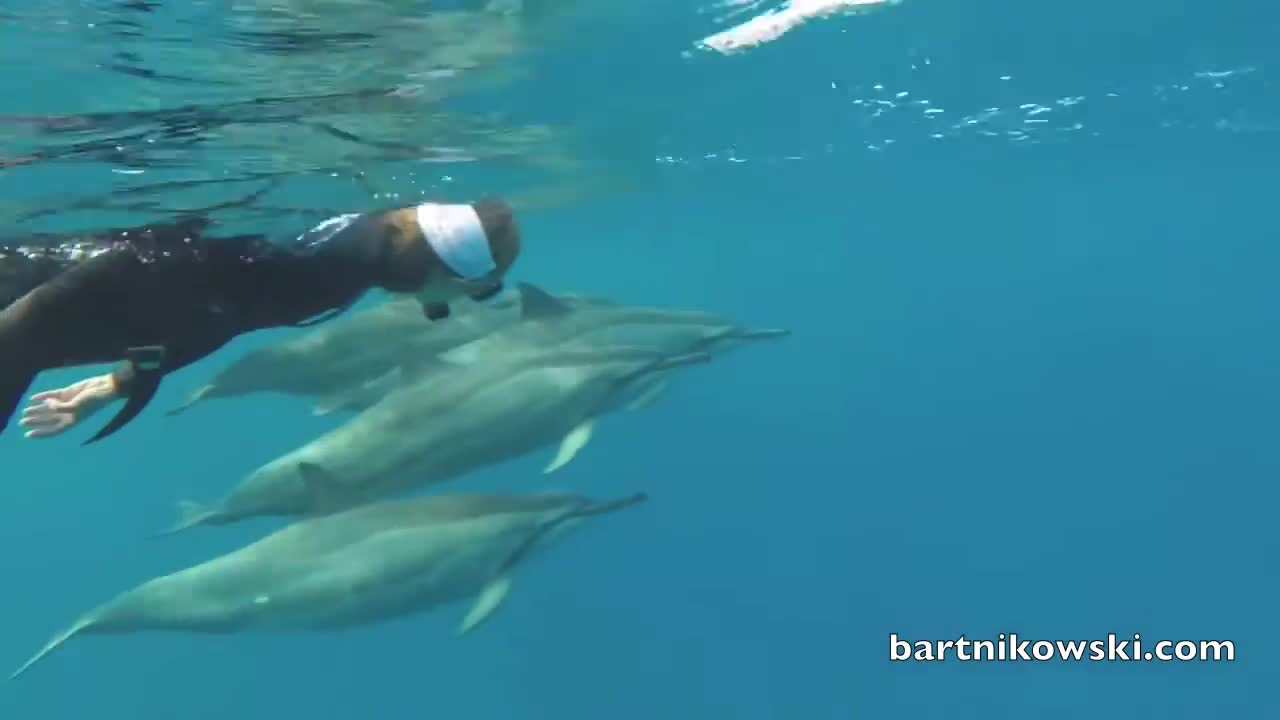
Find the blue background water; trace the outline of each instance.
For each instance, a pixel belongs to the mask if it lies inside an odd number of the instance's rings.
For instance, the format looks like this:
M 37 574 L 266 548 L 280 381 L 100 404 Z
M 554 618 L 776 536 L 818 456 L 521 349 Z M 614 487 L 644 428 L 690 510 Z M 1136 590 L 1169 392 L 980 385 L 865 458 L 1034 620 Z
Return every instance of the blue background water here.
M 820 22 L 741 58 L 679 52 L 718 27 L 679 2 L 617 11 L 607 38 L 574 37 L 546 63 L 581 63 L 581 85 L 526 85 L 525 113 L 546 118 L 616 107 L 618 145 L 598 152 L 636 158 L 640 189 L 526 215 L 528 249 L 517 274 L 553 289 L 601 292 L 622 300 L 715 310 L 747 323 L 791 327 L 786 342 L 747 349 L 682 375 L 672 394 L 647 412 L 609 417 L 589 448 L 553 481 L 538 475 L 542 455 L 488 470 L 455 489 L 564 487 L 602 496 L 648 490 L 650 504 L 591 526 L 522 572 L 497 620 L 465 640 L 452 636 L 461 609 L 353 632 L 283 637 L 142 636 L 80 639 L 0 694 L 2 717 L 367 718 L 1275 718 L 1275 514 L 1280 348 L 1275 339 L 1275 177 L 1279 104 L 1269 75 L 1280 11 L 1266 2 L 1077 4 L 919 3 L 872 16 Z M 14 667 L 77 614 L 135 583 L 241 545 L 272 526 L 259 522 L 151 543 L 141 537 L 170 523 L 178 498 L 214 498 L 244 473 L 334 424 L 283 398 L 212 403 L 172 420 L 159 413 L 240 352 L 281 335 L 262 332 L 169 379 L 152 411 L 111 441 L 80 449 L 82 437 L 25 442 L 12 426 L 3 439 L 0 630 L 5 659 Z M 889 663 L 888 633 L 913 639 L 986 638 L 1011 631 L 1034 638 L 1234 639 L 1236 663 Z M 76 89 L 32 86 L 34 72 L 11 68 L 2 109 L 75 111 Z M 919 106 L 873 104 L 902 90 L 948 111 L 943 138 Z M 1085 96 L 1033 126 L 1018 105 Z M 57 387 L 85 371 L 46 372 L 36 387 Z M 960 120 L 995 106 L 1002 112 L 967 127 Z M 0 175 L 0 192 L 19 195 L 11 176 Z

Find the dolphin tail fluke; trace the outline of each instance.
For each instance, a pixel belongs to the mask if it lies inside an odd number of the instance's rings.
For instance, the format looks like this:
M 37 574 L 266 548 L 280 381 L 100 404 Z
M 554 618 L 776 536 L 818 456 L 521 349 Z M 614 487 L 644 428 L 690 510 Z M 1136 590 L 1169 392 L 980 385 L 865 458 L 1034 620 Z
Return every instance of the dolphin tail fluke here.
M 156 539 L 166 537 L 208 524 L 219 515 L 218 511 L 196 502 L 187 500 L 178 502 L 179 520 L 168 529 L 150 535 L 147 539 Z
M 168 416 L 174 416 L 182 413 L 209 397 L 216 388 L 214 384 L 208 384 L 199 388 L 191 394 L 189 398 L 181 404 L 165 413 Z
M 9 676 L 8 680 L 12 681 L 25 673 L 31 668 L 65 643 L 91 626 L 93 622 L 87 619 L 82 619 L 50 640 L 43 648 Z

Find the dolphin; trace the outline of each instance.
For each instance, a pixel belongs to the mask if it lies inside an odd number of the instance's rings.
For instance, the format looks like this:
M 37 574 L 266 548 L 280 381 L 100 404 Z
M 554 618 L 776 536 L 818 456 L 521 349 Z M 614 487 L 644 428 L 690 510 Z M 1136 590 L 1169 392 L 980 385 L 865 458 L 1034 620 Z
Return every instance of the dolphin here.
M 573 304 L 552 296 L 535 286 L 520 284 L 519 289 L 522 298 L 537 305 L 539 313 L 478 338 L 445 351 L 448 360 L 458 365 L 507 352 L 511 346 L 548 346 L 572 342 L 580 344 L 628 346 L 672 353 L 708 352 L 719 353 L 761 340 L 782 338 L 791 335 L 788 329 L 744 327 L 711 312 L 628 305 L 615 302 L 581 303 Z
M 783 328 L 743 326 L 709 312 L 626 305 L 604 301 L 571 303 L 550 295 L 536 286 L 522 284 L 517 287 L 524 302 L 537 307 L 538 311 L 518 321 L 496 329 L 484 336 L 443 351 L 438 359 L 449 365 L 476 364 L 520 352 L 568 343 L 601 349 L 612 346 L 642 348 L 675 354 L 706 353 L 718 355 L 755 342 L 788 337 L 791 331 Z M 317 405 L 316 412 L 321 414 L 340 410 L 358 412 L 368 408 L 427 369 L 441 366 L 431 358 L 407 357 L 404 362 L 377 377 L 330 395 Z M 663 375 L 654 375 L 643 387 L 637 386 L 633 409 L 649 405 L 667 389 L 669 384 Z
M 507 324 L 537 318 L 540 312 L 557 312 L 576 304 L 608 302 L 600 298 L 570 294 L 558 297 L 526 283 L 537 292 L 527 303 L 523 290 L 502 294 L 485 303 L 461 300 L 447 323 L 425 323 L 420 303 L 413 297 L 399 296 L 373 307 L 332 321 L 278 343 L 251 351 L 219 372 L 168 414 L 174 416 L 205 400 L 230 398 L 249 394 L 271 392 L 319 399 L 376 378 L 399 364 L 403 358 L 439 352 L 469 342 Z
M 644 501 L 645 493 L 602 502 L 574 495 L 445 495 L 375 503 L 335 514 L 301 520 L 238 550 L 206 562 L 145 582 L 86 613 L 54 638 L 9 677 L 15 679 L 71 639 L 82 635 L 169 632 L 224 634 L 255 632 L 322 631 L 377 623 L 428 611 L 436 607 L 472 598 L 471 607 L 458 629 L 465 634 L 490 617 L 508 595 L 516 567 L 588 517 L 617 511 Z
M 654 374 L 710 360 L 706 353 L 675 355 L 627 348 L 579 349 L 569 347 L 519 353 L 504 361 L 455 367 L 431 373 L 323 435 L 257 468 L 219 500 L 208 506 L 189 501 L 180 502 L 178 523 L 152 537 L 170 535 L 200 526 L 229 524 L 253 517 L 325 514 L 443 482 L 477 469 L 525 455 L 541 447 L 560 443 L 556 457 L 543 471 L 550 473 L 567 464 L 590 440 L 597 418 L 618 408 L 622 399 L 632 397 L 632 387 Z

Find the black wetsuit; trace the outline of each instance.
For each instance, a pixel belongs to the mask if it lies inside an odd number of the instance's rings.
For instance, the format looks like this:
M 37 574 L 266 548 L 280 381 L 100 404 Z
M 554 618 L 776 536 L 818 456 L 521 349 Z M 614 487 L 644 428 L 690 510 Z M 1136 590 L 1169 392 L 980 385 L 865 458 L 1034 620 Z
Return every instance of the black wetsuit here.
M 0 248 L 0 293 L 7 304 L 0 313 L 0 431 L 8 422 L 37 373 L 53 368 L 127 360 L 114 374 L 127 405 L 91 442 L 119 429 L 145 407 L 164 375 L 205 357 L 240 334 L 259 329 L 297 325 L 345 310 L 372 287 L 408 292 L 422 285 L 427 269 L 408 243 L 394 243 L 395 229 L 373 213 L 358 218 L 336 234 L 304 235 L 292 244 L 274 244 L 261 235 L 204 237 L 205 221 L 197 220 L 60 238 L 50 245 Z
M 116 248 L 118 243 L 127 241 L 131 236 L 146 232 L 157 233 L 167 236 L 200 237 L 210 223 L 203 216 L 166 223 L 161 223 L 149 226 L 111 229 L 79 234 L 32 234 L 21 240 L 12 240 L 0 245 L 0 311 L 32 290 L 61 273 L 100 253 Z

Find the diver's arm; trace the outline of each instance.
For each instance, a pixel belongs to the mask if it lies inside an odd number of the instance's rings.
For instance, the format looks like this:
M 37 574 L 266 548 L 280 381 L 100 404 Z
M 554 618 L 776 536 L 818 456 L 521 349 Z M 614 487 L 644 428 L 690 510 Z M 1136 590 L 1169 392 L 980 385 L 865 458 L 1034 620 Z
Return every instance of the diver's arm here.
M 164 347 L 162 355 L 156 356 L 159 363 L 158 372 L 166 376 L 213 353 L 236 336 L 219 333 L 193 337 Z M 126 397 L 130 392 L 141 369 L 135 360 L 125 360 L 109 374 L 114 397 Z
M 110 372 L 86 378 L 65 387 L 35 394 L 31 399 L 31 403 L 23 412 L 20 425 L 27 429 L 25 437 L 34 439 L 56 436 L 87 419 L 115 400 L 127 398 L 134 389 L 140 372 L 147 372 L 132 360 L 125 360 Z M 160 372 L 166 375 L 207 356 L 227 343 L 232 337 L 220 334 L 197 337 L 166 350 Z
M 43 438 L 55 436 L 93 415 L 119 396 L 111 372 L 84 379 L 65 387 L 38 393 L 31 398 L 31 404 L 24 409 L 19 424 L 26 429 L 25 438 Z

